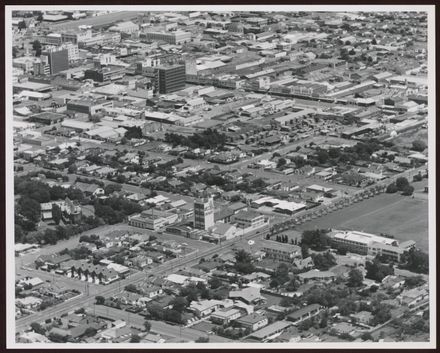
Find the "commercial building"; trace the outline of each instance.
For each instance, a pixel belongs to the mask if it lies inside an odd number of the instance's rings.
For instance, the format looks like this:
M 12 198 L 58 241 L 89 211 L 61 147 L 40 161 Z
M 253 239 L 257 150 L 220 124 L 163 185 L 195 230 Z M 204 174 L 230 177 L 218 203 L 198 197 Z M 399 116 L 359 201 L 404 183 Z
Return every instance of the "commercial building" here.
M 169 213 L 156 211 L 152 211 L 148 210 L 136 215 L 129 217 L 129 225 L 140 228 L 154 230 L 156 231 L 161 229 L 168 225 L 172 224 L 177 221 L 178 215 L 173 213 Z
M 194 202 L 194 228 L 199 229 L 207 230 L 214 226 L 214 202 L 212 197 L 205 197 L 207 198 L 196 199 Z
M 175 64 L 177 65 L 164 66 L 160 66 L 155 68 L 155 80 L 154 84 L 157 92 L 161 94 L 165 94 L 173 92 L 178 91 L 185 88 L 186 73 L 185 64 Z
M 282 332 L 288 327 L 292 325 L 290 322 L 284 321 L 277 321 L 272 324 L 265 327 L 251 334 L 250 337 L 254 338 L 258 340 L 263 341 L 270 339 L 273 336 L 277 335 L 277 334 Z
M 64 48 L 60 47 L 55 47 L 49 48 L 42 53 L 41 58 L 46 62 L 49 67 L 50 73 L 52 75 L 56 74 L 69 68 L 69 50 Z
M 90 115 L 94 115 L 102 111 L 106 107 L 113 107 L 113 101 L 98 101 L 87 99 L 82 99 L 78 100 L 74 100 L 67 102 L 67 110 L 69 111 L 81 113 Z
M 262 250 L 266 253 L 266 257 L 282 261 L 286 261 L 290 262 L 297 258 L 301 258 L 301 249 L 299 246 L 291 244 L 275 242 L 276 241 L 266 241 L 263 246 Z
M 152 32 L 147 32 L 146 31 L 145 36 L 148 41 L 163 41 L 168 43 L 171 44 L 177 45 L 190 42 L 191 40 L 191 34 L 192 33 L 183 31 L 165 32 L 156 32 L 150 31 Z
M 234 222 L 241 228 L 258 228 L 264 225 L 265 224 L 264 217 L 264 216 L 254 211 L 242 211 L 233 216 L 233 222 Z

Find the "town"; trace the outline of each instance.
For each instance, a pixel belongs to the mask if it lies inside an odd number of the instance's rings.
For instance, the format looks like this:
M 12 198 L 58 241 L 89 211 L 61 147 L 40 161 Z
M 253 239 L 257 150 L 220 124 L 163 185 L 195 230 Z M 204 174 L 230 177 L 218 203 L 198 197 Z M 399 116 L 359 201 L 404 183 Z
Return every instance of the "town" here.
M 12 68 L 13 111 L 10 117 L 14 135 L 15 339 L 16 343 L 201 343 L 426 342 L 430 341 L 428 203 L 428 134 L 428 115 L 427 14 L 423 12 L 329 12 L 194 11 L 190 12 L 96 11 L 92 10 L 16 11 L 12 13 Z

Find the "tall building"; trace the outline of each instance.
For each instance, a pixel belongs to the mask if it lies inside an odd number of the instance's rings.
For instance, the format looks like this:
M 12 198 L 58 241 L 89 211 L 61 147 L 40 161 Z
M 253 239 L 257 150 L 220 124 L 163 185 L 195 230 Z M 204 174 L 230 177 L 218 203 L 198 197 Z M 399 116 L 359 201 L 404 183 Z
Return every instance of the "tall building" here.
M 50 69 L 50 74 L 52 75 L 56 74 L 61 71 L 67 70 L 69 67 L 69 62 L 68 49 L 54 47 L 47 50 L 43 52 L 41 56 L 46 58 L 45 60 Z
M 156 68 L 156 92 L 161 94 L 165 94 L 177 91 L 185 88 L 186 74 L 185 64 L 175 64 L 177 65 L 165 66 L 160 66 Z
M 212 197 L 207 197 L 203 198 L 194 200 L 194 228 L 206 230 L 213 226 L 214 226 L 214 202 Z

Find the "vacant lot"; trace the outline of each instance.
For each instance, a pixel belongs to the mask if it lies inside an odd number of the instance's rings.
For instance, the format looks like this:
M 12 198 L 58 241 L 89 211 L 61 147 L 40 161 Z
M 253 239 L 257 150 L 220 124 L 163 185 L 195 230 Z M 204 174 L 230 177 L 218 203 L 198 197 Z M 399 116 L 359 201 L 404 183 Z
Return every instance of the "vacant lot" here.
M 382 194 L 370 199 L 366 200 L 299 226 L 298 230 L 302 231 L 307 229 L 326 228 L 337 228 L 358 230 L 376 234 L 385 233 L 393 235 L 397 239 L 401 241 L 408 240 L 413 240 L 417 242 L 417 246 L 424 251 L 428 251 L 428 204 L 427 200 L 416 198 L 406 197 L 396 194 Z

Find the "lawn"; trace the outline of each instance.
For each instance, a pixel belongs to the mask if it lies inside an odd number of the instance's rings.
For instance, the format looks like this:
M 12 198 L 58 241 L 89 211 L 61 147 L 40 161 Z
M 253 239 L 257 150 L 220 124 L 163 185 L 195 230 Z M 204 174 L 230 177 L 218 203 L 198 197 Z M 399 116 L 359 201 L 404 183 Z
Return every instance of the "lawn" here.
M 416 241 L 418 247 L 424 251 L 428 251 L 428 204 L 427 200 L 416 198 L 406 197 L 396 194 L 382 194 L 375 197 L 353 205 L 349 207 L 327 215 L 302 225 L 297 229 L 301 231 L 308 229 L 324 228 L 349 229 L 363 231 L 376 234 L 385 233 L 390 234 L 400 241 L 408 240 L 412 240 Z

